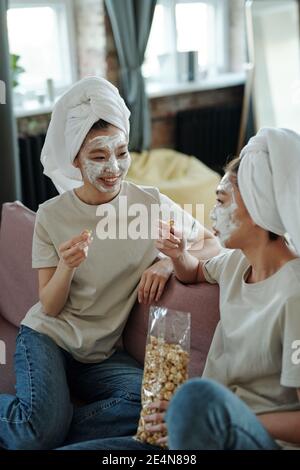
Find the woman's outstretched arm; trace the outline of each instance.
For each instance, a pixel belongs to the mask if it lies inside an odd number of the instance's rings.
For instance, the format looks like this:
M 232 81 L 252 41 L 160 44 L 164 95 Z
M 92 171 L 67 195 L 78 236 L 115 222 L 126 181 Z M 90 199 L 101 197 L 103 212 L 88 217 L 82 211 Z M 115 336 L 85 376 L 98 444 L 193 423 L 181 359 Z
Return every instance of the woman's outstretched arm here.
M 203 238 L 196 241 L 187 249 L 187 243 L 181 235 L 169 225 L 161 221 L 159 229 L 159 237 L 156 243 L 157 249 L 170 258 L 173 265 L 175 274 L 179 281 L 186 283 L 197 283 L 206 281 L 203 270 L 203 265 L 206 259 L 208 259 L 219 254 L 220 246 L 217 240 L 209 231 L 205 229 Z

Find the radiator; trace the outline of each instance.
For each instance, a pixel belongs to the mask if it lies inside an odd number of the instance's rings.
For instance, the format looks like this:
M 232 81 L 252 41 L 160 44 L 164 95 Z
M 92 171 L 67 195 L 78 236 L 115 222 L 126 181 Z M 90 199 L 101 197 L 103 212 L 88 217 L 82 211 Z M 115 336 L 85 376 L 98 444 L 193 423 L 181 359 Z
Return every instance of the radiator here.
M 44 134 L 33 136 L 20 136 L 18 139 L 21 176 L 22 188 L 22 201 L 24 205 L 35 211 L 38 209 L 38 205 L 47 200 L 57 195 L 56 189 L 50 179 L 43 174 L 43 168 L 40 162 L 40 156 L 45 138 Z
M 222 107 L 209 107 L 178 112 L 176 119 L 176 150 L 188 155 L 192 155 L 196 157 L 208 166 L 223 175 L 222 170 L 227 161 L 229 156 L 235 156 L 237 150 L 240 126 L 242 108 L 240 104 L 234 105 L 230 104 Z

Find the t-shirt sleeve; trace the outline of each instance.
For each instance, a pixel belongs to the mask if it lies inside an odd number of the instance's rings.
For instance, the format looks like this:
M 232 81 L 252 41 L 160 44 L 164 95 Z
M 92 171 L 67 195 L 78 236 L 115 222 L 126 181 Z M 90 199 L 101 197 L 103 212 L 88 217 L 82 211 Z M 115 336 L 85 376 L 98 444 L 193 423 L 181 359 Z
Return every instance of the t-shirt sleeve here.
M 296 296 L 287 300 L 285 308 L 282 341 L 282 370 L 280 383 L 284 386 L 300 388 L 300 296 Z
M 40 208 L 37 213 L 33 237 L 32 252 L 32 268 L 57 267 L 59 260 L 59 256 L 45 226 L 45 216 Z
M 196 219 L 188 212 L 183 209 L 177 204 L 165 195 L 160 193 L 160 204 L 162 216 L 163 220 L 168 221 L 166 220 L 174 219 L 176 228 L 181 232 L 182 232 L 187 242 L 190 244 L 202 237 L 201 236 L 201 233 L 204 238 L 204 228 L 197 219 Z
M 225 267 L 225 263 L 226 263 L 230 254 L 229 250 L 224 250 L 222 253 L 206 261 L 203 265 L 203 273 L 206 280 L 208 282 L 212 284 L 219 283 L 221 275 Z

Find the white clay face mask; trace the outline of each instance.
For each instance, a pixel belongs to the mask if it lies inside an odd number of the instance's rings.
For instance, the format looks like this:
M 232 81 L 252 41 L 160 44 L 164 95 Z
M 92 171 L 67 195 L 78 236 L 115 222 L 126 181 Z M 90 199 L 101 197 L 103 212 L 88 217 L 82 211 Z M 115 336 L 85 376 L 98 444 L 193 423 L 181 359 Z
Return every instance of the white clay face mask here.
M 124 135 L 120 134 L 110 136 L 99 136 L 89 141 L 84 150 L 82 156 L 83 169 L 89 182 L 101 192 L 115 192 L 119 188 L 129 169 L 131 161 L 130 155 L 127 149 L 127 142 Z M 91 158 L 91 154 L 93 154 L 93 158 Z
M 218 237 L 222 246 L 226 246 L 226 241 L 230 238 L 232 234 L 240 225 L 234 220 L 234 213 L 238 207 L 235 200 L 234 193 L 234 188 L 232 184 L 226 175 L 221 181 L 219 187 L 220 190 L 226 192 L 230 197 L 230 201 L 226 207 L 216 205 L 212 210 L 210 216 L 213 222 L 213 227 L 218 233 Z

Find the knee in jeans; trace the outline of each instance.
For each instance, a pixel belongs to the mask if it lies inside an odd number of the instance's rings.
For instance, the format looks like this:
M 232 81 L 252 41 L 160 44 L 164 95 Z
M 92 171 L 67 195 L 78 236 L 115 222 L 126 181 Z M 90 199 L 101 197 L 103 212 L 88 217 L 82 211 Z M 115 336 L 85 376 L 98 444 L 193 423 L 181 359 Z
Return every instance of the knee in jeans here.
M 213 401 L 216 403 L 220 401 L 223 402 L 224 398 L 224 393 L 227 394 L 228 390 L 222 385 L 213 380 L 204 378 L 198 379 L 193 379 L 186 383 L 189 384 L 190 381 L 190 387 L 194 387 L 194 392 L 195 398 L 202 399 L 200 398 L 209 399 L 210 402 Z
M 200 412 L 205 407 L 222 405 L 224 401 L 224 392 L 226 389 L 221 385 L 212 380 L 199 378 L 195 378 L 189 380 L 180 387 L 173 398 L 170 405 L 170 413 L 175 410 L 184 410 L 184 414 L 186 415 L 190 413 L 193 415 L 198 412 L 197 409 L 200 408 Z

